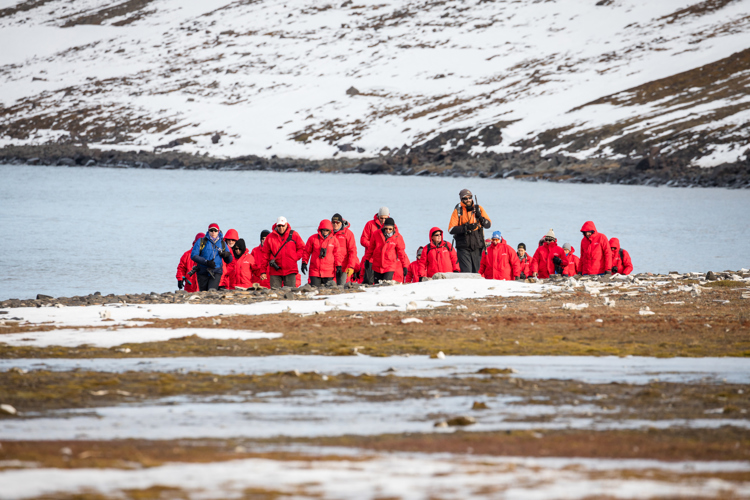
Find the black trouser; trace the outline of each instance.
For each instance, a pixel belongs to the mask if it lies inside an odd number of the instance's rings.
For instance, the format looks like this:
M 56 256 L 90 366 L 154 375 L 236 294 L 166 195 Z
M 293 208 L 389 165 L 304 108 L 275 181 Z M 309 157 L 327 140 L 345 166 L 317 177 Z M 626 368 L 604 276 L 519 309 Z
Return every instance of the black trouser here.
M 334 281 L 334 277 L 317 277 L 311 276 L 310 279 L 312 286 L 319 287 L 323 285 L 327 285 L 329 282 Z
M 282 286 L 292 287 L 296 287 L 296 279 L 297 273 L 286 275 L 269 275 L 270 287 L 272 289 L 282 288 Z
M 374 284 L 374 272 L 371 263 L 368 265 L 365 264 L 369 261 L 363 261 L 362 266 L 363 271 L 361 270 L 360 272 L 364 272 L 364 276 L 363 283 L 370 284 Z
M 457 248 L 457 256 L 460 269 L 462 273 L 479 273 L 482 253 L 482 249 L 473 250 L 473 251 L 466 248 Z
M 214 290 L 218 289 L 221 280 L 222 274 L 221 270 L 217 270 L 213 276 L 209 274 L 197 274 L 197 276 L 199 291 L 205 291 L 213 289 Z
M 374 282 L 377 283 L 383 281 L 388 281 L 393 280 L 394 273 L 392 270 L 391 272 L 381 273 L 373 272 Z

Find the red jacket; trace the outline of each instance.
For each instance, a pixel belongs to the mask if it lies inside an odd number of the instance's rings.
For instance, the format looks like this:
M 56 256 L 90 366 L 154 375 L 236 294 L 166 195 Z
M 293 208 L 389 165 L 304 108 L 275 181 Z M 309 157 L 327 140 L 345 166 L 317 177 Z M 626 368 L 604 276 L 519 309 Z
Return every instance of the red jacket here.
M 267 266 L 263 267 L 263 249 L 260 244 L 251 251 L 251 255 L 253 258 L 253 263 L 251 264 L 252 272 L 252 283 L 259 283 L 262 288 L 270 288 L 270 281 L 268 277 L 264 280 L 261 280 L 260 275 L 264 273 L 270 274 L 269 270 Z
M 538 247 L 532 260 L 531 269 L 532 275 L 537 272 L 539 278 L 546 279 L 551 275 L 555 274 L 555 265 L 553 261 L 555 255 L 561 259 L 561 267 L 564 269 L 569 263 L 568 258 L 565 254 L 563 249 L 557 245 L 556 241 L 551 242 L 545 242 L 542 246 Z
M 508 245 L 504 238 L 498 243 L 492 243 L 483 254 L 480 265 L 479 274 L 483 275 L 486 279 L 507 280 L 512 280 L 520 275 L 520 266 L 518 257 L 514 249 Z
M 376 233 L 382 229 L 382 224 L 381 224 L 377 214 L 376 214 L 372 220 L 368 221 L 363 229 L 360 239 L 360 244 L 367 250 L 368 247 L 373 234 Z M 395 232 L 398 232 L 398 226 L 394 225 Z
M 527 278 L 532 276 L 531 265 L 532 258 L 527 251 L 522 259 L 519 258 L 520 271 L 519 276 L 522 274 Z
M 255 259 L 249 249 L 246 249 L 243 255 L 236 259 L 235 272 L 233 280 L 233 288 L 239 287 L 244 288 L 252 288 L 253 284 L 259 282 L 254 280 L 254 274 L 253 269 L 255 266 Z
M 381 230 L 373 234 L 363 260 L 370 261 L 374 272 L 382 274 L 393 271 L 394 275 L 393 280 L 399 281 L 396 274 L 401 274 L 401 282 L 403 278 L 402 262 L 409 262 L 405 252 L 405 245 L 402 237 L 396 229 L 393 235 L 387 239 Z
M 186 251 L 181 258 L 177 267 L 176 279 L 179 280 L 185 278 L 190 281 L 190 285 L 185 281 L 184 290 L 187 292 L 193 293 L 199 291 L 197 280 L 197 274 L 193 274 L 192 276 L 188 276 L 188 274 L 196 264 L 191 258 L 192 247 L 191 250 Z
M 234 284 L 236 261 L 233 257 L 232 262 L 231 262 L 222 266 L 222 277 L 219 286 L 229 289 L 234 289 L 235 284 Z M 239 239 L 239 235 L 235 229 L 229 229 L 224 236 L 224 240 L 231 239 L 235 241 Z M 233 252 L 233 249 L 227 245 L 228 251 Z
M 291 226 L 287 224 L 287 229 L 283 235 L 279 235 L 274 224 L 271 232 L 267 237 L 262 248 L 263 261 L 262 268 L 268 268 L 269 275 L 278 275 L 283 276 L 299 273 L 297 263 L 303 256 L 305 244 L 297 232 L 292 230 Z M 270 262 L 273 258 L 281 268 L 278 270 L 270 266 Z
M 611 271 L 612 265 L 612 255 L 607 237 L 604 234 L 597 232 L 595 225 L 592 221 L 588 221 L 582 226 L 581 231 L 594 231 L 590 239 L 584 236 L 581 242 L 580 273 L 583 275 L 594 275 L 603 274 L 607 271 Z
M 619 238 L 610 238 L 609 243 L 610 249 L 612 253 L 612 268 L 617 267 L 617 273 L 624 275 L 629 275 L 633 270 L 632 262 L 628 252 L 620 247 Z M 612 248 L 616 248 L 616 250 L 611 250 Z
M 348 221 L 342 221 L 342 229 L 332 234 L 336 238 L 338 243 L 339 252 L 341 255 L 340 260 L 342 268 L 344 271 L 349 268 L 356 269 L 359 260 L 358 258 L 355 238 L 349 227 L 350 226 Z
M 342 256 L 339 248 L 338 239 L 333 234 L 332 224 L 329 220 L 325 219 L 320 222 L 317 234 L 310 236 L 306 243 L 302 258 L 303 262 L 309 262 L 308 276 L 313 277 L 330 278 L 336 276 L 336 267 L 341 265 Z M 324 228 L 330 231 L 328 236 L 324 238 L 321 233 Z M 321 259 L 320 254 L 322 249 L 325 249 L 326 256 Z
M 421 266 L 420 261 L 413 261 L 408 267 L 407 274 L 404 280 L 404 283 L 414 283 L 419 282 L 421 275 Z
M 563 271 L 563 275 L 568 276 L 574 276 L 580 273 L 580 259 L 574 255 L 575 248 L 571 246 L 570 252 L 567 257 L 568 257 L 568 264 Z
M 407 275 L 408 273 L 408 269 L 411 263 L 407 255 L 405 261 L 399 260 L 398 265 L 394 272 L 393 280 L 404 284 L 406 277 L 402 268 L 407 267 Z
M 430 243 L 424 247 L 420 261 L 420 276 L 431 278 L 435 273 L 443 273 L 460 272 L 456 251 L 449 242 L 443 241 L 437 246 L 432 242 L 432 235 L 436 232 L 442 232 L 440 228 L 434 227 L 430 230 Z

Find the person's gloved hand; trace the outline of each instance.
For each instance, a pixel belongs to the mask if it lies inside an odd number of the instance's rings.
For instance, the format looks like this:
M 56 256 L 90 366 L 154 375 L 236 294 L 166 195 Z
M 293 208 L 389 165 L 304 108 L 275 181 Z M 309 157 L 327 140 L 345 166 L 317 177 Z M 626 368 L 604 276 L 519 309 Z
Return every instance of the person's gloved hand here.
M 340 275 L 342 272 L 342 266 L 338 266 L 337 265 L 336 270 L 337 275 Z
M 350 267 L 351 268 L 347 268 L 346 271 L 347 276 L 351 277 L 354 273 L 354 269 Z
M 612 273 L 613 274 L 614 274 L 618 272 L 617 270 L 617 266 L 613 266 L 611 271 Z
M 555 256 L 553 259 L 553 263 L 557 266 L 560 266 L 562 263 L 562 261 L 559 256 Z
M 478 228 L 478 224 L 476 223 L 466 223 L 465 226 L 467 232 L 473 231 L 477 229 Z
M 360 277 L 360 275 L 359 271 L 352 273 L 352 280 L 355 281 L 359 281 Z
M 307 262 L 303 262 L 301 265 L 301 269 L 303 274 L 307 274 L 308 270 L 308 266 Z
M 184 287 L 184 278 L 177 280 L 178 288 L 180 290 L 182 290 Z
M 218 252 L 220 257 L 225 260 L 228 258 L 229 258 L 230 254 L 228 250 L 224 250 L 220 249 Z
M 406 277 L 408 270 L 406 267 L 401 268 L 403 269 L 403 273 L 404 277 Z
M 206 261 L 206 267 L 210 269 L 214 269 L 216 267 L 215 263 L 216 262 L 212 259 Z
M 419 282 L 424 282 L 426 281 L 426 277 L 420 277 L 419 280 Z
M 520 277 L 519 278 L 523 280 L 527 279 L 526 278 L 526 277 L 525 273 L 521 273 Z

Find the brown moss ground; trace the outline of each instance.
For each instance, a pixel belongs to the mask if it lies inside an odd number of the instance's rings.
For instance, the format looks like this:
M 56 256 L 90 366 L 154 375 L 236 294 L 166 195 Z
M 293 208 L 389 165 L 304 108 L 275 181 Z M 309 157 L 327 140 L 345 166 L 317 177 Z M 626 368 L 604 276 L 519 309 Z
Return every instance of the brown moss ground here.
M 163 440 L 61 441 L 4 441 L 0 450 L 0 459 L 33 462 L 45 467 L 74 468 L 101 467 L 128 468 L 158 466 L 169 462 L 202 463 L 248 458 L 267 458 L 277 460 L 368 460 L 367 453 L 357 458 L 326 451 L 326 447 L 350 447 L 381 452 L 393 451 L 468 454 L 498 456 L 610 458 L 623 459 L 652 459 L 670 461 L 700 460 L 719 461 L 750 460 L 750 438 L 745 430 L 727 426 L 716 429 L 682 429 L 634 431 L 592 431 L 570 430 L 545 431 L 471 432 L 460 431 L 450 434 L 404 434 L 369 436 L 347 436 L 331 438 L 282 438 L 252 441 L 240 439 L 216 440 Z M 281 445 L 295 445 L 323 446 L 320 450 L 306 452 L 284 451 L 269 451 Z
M 684 292 L 662 294 L 662 289 L 632 297 L 621 295 L 609 296 L 616 301 L 616 308 L 604 307 L 603 299 L 580 292 L 549 294 L 539 299 L 521 298 L 494 298 L 454 301 L 453 306 L 409 312 L 380 312 L 358 313 L 336 311 L 320 315 L 306 316 L 287 314 L 222 317 L 221 325 L 214 325 L 211 317 L 186 319 L 154 320 L 150 326 L 172 328 L 222 328 L 283 332 L 284 338 L 269 340 L 205 340 L 194 336 L 165 342 L 125 344 L 132 352 L 124 353 L 114 348 L 79 347 L 75 348 L 50 347 L 46 348 L 0 346 L 0 358 L 47 358 L 202 356 L 262 356 L 288 354 L 351 355 L 356 351 L 373 356 L 384 356 L 408 354 L 427 355 L 442 351 L 448 355 L 625 355 L 663 357 L 750 356 L 750 300 L 740 298 L 747 289 L 718 286 L 706 289 L 698 298 Z M 581 311 L 561 310 L 563 303 L 588 303 L 589 307 Z M 424 321 L 420 324 L 402 324 L 401 319 L 414 316 Z M 647 316 L 638 315 L 642 307 L 648 307 L 656 314 Z M 456 309 L 455 305 L 464 305 L 467 309 Z M 684 302 L 680 304 L 668 304 L 664 302 Z M 12 333 L 13 328 L 0 329 Z
M 10 372 L 0 373 L 0 402 L 13 405 L 24 418 L 31 412 L 42 412 L 66 408 L 92 408 L 179 395 L 196 396 L 239 396 L 254 401 L 260 393 L 263 401 L 292 396 L 302 391 L 330 390 L 344 401 L 355 399 L 369 401 L 397 401 L 432 398 L 436 396 L 475 396 L 480 400 L 485 397 L 512 396 L 519 399 L 513 405 L 568 405 L 591 404 L 608 411 L 597 418 L 614 420 L 641 419 L 746 419 L 750 417 L 750 391 L 746 384 L 702 383 L 681 384 L 654 381 L 646 385 L 610 384 L 588 384 L 573 380 L 524 380 L 505 376 L 447 377 L 424 378 L 387 375 L 321 375 L 314 373 L 285 372 L 262 375 L 220 375 L 199 372 L 181 373 L 141 372 L 110 373 L 81 371 L 63 372 L 33 371 L 25 374 Z M 556 415 L 521 417 L 515 421 L 539 422 L 552 419 Z M 481 419 L 482 411 L 468 407 L 455 410 L 468 412 Z M 452 415 L 424 415 L 427 420 L 438 420 Z M 2 414 L 0 418 L 13 419 L 19 417 Z

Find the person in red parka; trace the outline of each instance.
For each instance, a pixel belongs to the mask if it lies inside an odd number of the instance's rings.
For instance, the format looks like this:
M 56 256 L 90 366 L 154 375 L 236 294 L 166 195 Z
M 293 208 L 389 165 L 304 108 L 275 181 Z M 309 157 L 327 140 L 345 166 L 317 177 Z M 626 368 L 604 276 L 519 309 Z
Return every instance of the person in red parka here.
M 269 272 L 268 267 L 262 267 L 264 262 L 263 253 L 263 245 L 267 237 L 271 232 L 267 230 L 263 230 L 260 235 L 260 245 L 254 248 L 251 253 L 253 258 L 252 273 L 252 284 L 258 283 L 262 288 L 270 288 L 269 278 L 261 279 L 261 274 L 266 273 L 267 277 Z
M 596 227 L 592 221 L 588 221 L 583 224 L 581 230 L 583 237 L 581 242 L 580 271 L 581 275 L 611 275 L 612 265 L 612 255 L 608 239 L 604 234 L 597 232 Z
M 337 239 L 339 251 L 341 255 L 341 264 L 342 272 L 336 275 L 336 281 L 338 285 L 342 285 L 351 280 L 359 262 L 355 238 L 350 228 L 350 224 L 340 214 L 336 213 L 331 219 L 333 230 L 333 236 Z
M 196 265 L 196 264 L 191 258 L 192 248 L 199 239 L 205 237 L 205 233 L 198 233 L 195 238 L 190 250 L 189 250 L 183 254 L 177 267 L 176 278 L 178 282 L 178 287 L 181 291 L 183 288 L 187 292 L 193 293 L 199 291 L 196 274 L 189 275 Z
M 236 253 L 234 259 L 223 267 L 223 274 L 218 288 L 219 290 L 226 289 L 234 289 L 234 281 L 236 261 Z M 239 237 L 237 231 L 234 229 L 229 229 L 225 235 L 224 240 L 227 246 L 232 252 Z
M 545 279 L 554 274 L 562 274 L 564 269 L 569 264 L 568 259 L 562 248 L 557 245 L 557 241 L 553 229 L 550 229 L 544 238 L 544 244 L 537 249 L 532 260 L 531 271 L 534 277 Z
M 481 260 L 479 273 L 487 279 L 504 280 L 514 280 L 520 276 L 520 266 L 517 254 L 507 242 L 501 237 L 501 231 L 494 231 L 492 236 L 491 243 Z
M 609 241 L 612 257 L 612 274 L 618 273 L 624 275 L 628 275 L 633 271 L 633 267 L 630 255 L 626 250 L 622 249 L 618 238 L 611 238 Z
M 531 258 L 527 252 L 525 243 L 520 243 L 517 247 L 517 256 L 519 260 L 520 270 L 520 274 L 519 278 L 524 280 L 532 275 L 531 268 Z
M 420 261 L 421 278 L 432 278 L 435 273 L 446 273 L 461 272 L 456 251 L 451 244 L 443 240 L 443 231 L 437 227 L 433 227 L 430 231 L 430 242 L 424 249 Z
M 423 247 L 419 247 L 416 254 L 416 260 L 409 264 L 406 276 L 403 283 L 415 283 L 420 281 L 421 271 L 420 265 L 420 261 L 423 251 Z
M 408 259 L 405 253 L 405 246 L 403 238 L 397 230 L 393 219 L 389 217 L 383 223 L 382 229 L 373 235 L 370 239 L 369 245 L 363 259 L 366 267 L 371 269 L 373 278 L 368 284 L 373 284 L 377 282 L 393 280 L 396 268 L 400 266 L 402 262 L 407 262 Z M 407 275 L 407 268 L 402 268 L 403 275 Z
M 309 237 L 305 246 L 302 259 L 302 273 L 308 273 L 312 285 L 318 287 L 322 285 L 326 285 L 331 281 L 336 282 L 336 276 L 342 273 L 341 267 L 342 255 L 339 248 L 338 240 L 332 233 L 334 229 L 330 220 L 325 219 L 320 222 L 317 233 Z M 309 263 L 309 274 L 308 271 L 308 261 Z
M 236 263 L 235 268 L 235 274 L 233 280 L 234 289 L 247 289 L 253 287 L 253 268 L 255 264 L 255 260 L 250 250 L 246 246 L 244 239 L 239 238 L 233 248 Z
M 302 258 L 305 248 L 305 244 L 297 232 L 292 230 L 285 217 L 279 216 L 263 246 L 263 261 L 262 268 L 268 267 L 268 274 L 262 272 L 261 279 L 269 278 L 271 288 L 292 287 L 298 286 L 297 276 L 298 272 L 297 262 Z
M 360 239 L 360 243 L 367 252 L 372 236 L 381 231 L 385 220 L 391 216 L 388 207 L 382 206 L 373 218 L 365 224 Z M 365 272 L 364 283 L 371 283 L 374 281 L 372 275 L 372 266 L 363 265 L 360 270 Z M 395 232 L 398 232 L 398 227 L 395 225 Z
M 575 276 L 580 274 L 580 259 L 574 255 L 575 250 L 570 243 L 564 243 L 562 247 L 565 253 L 568 258 L 568 265 L 564 269 L 562 274 L 566 276 Z

